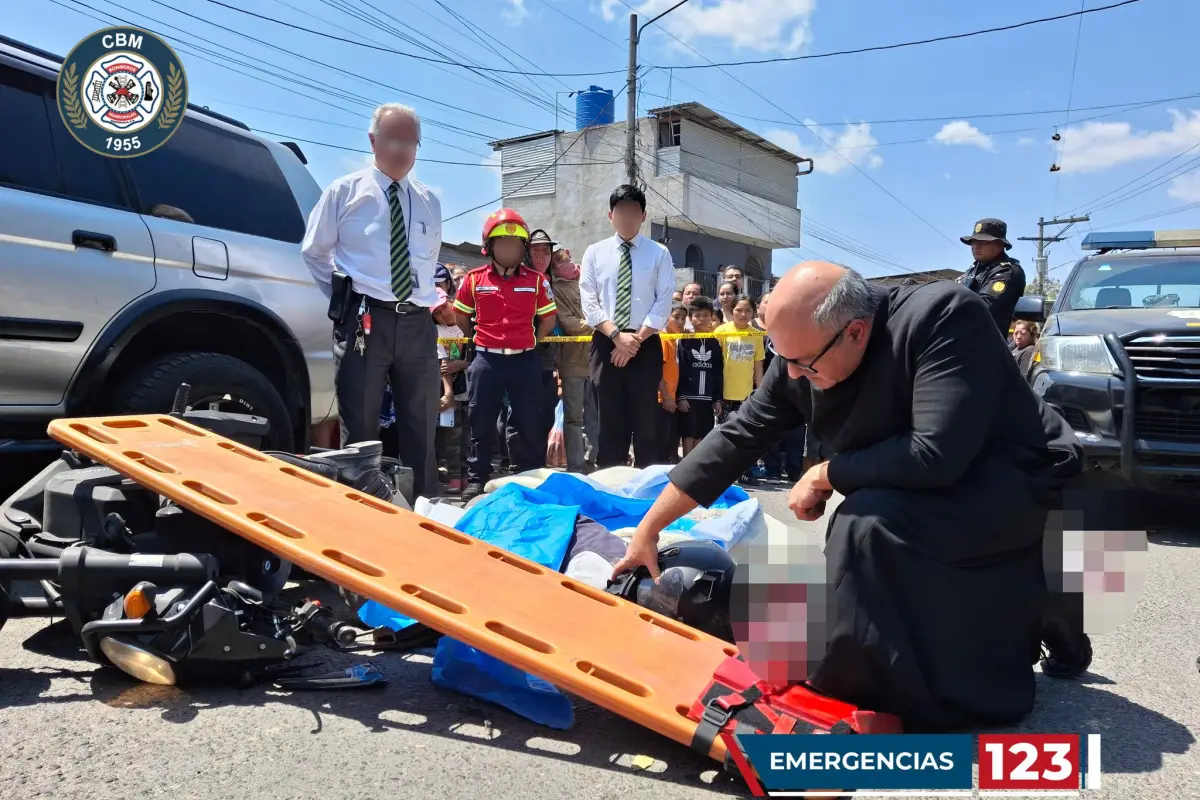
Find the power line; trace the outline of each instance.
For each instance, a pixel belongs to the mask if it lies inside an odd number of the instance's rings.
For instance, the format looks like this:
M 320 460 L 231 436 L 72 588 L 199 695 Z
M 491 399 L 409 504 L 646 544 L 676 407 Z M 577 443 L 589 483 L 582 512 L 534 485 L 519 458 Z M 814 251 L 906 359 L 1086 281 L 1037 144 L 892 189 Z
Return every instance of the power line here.
M 338 150 L 367 154 L 373 154 L 371 150 L 340 145 L 317 140 L 298 137 L 288 134 L 252 127 L 251 130 L 261 134 L 277 137 L 282 141 L 291 141 L 312 144 Z M 418 158 L 416 163 L 433 163 L 446 165 L 467 166 L 486 168 L 500 168 L 500 164 Z M 566 162 L 553 162 L 562 166 L 585 166 L 608 165 L 617 162 L 600 160 L 588 160 L 590 161 Z M 536 164 L 529 164 L 526 168 L 533 168 L 542 165 Z
M 433 55 L 443 55 L 447 53 L 473 64 L 479 65 L 451 46 L 407 24 L 408 33 L 351 4 L 349 0 L 319 0 L 324 4 L 335 10 L 385 32 Z M 472 75 L 462 75 L 442 65 L 434 65 L 434 68 L 472 83 L 487 88 L 485 80 L 494 85 L 504 87 L 533 105 L 553 111 L 555 106 L 549 104 L 541 97 L 523 87 L 471 68 Z M 378 40 L 368 38 L 363 34 L 335 25 L 352 35 L 383 46 Z M 403 24 L 394 17 L 363 0 L 364 5 L 383 14 L 398 24 Z M 441 20 L 416 7 L 440 24 L 447 25 Z
M 1188 203 L 1148 214 L 1134 218 L 1106 224 L 1105 227 L 1112 228 L 1118 227 L 1133 223 L 1172 215 L 1195 209 L 1200 208 L 1200 202 L 1190 202 Z
M 1114 4 L 1052 17 L 1047 17 L 999 27 L 937 37 L 921 40 L 799 56 L 757 60 L 678 66 L 674 69 L 701 69 L 817 59 L 904 48 L 1007 31 L 1113 9 L 1139 2 L 1142 0 L 1123 0 Z M 465 67 L 461 63 L 383 47 L 337 36 L 253 12 L 216 0 L 204 0 L 209 3 L 240 13 L 327 39 L 431 63 Z M 583 77 L 622 74 L 623 70 L 612 70 L 568 73 L 537 72 L 488 68 L 490 72 L 522 75 L 526 77 Z
M 705 65 L 685 65 L 673 67 L 677 69 L 701 69 L 800 61 L 891 50 L 973 37 L 1000 32 L 1004 32 L 1035 25 L 1111 10 L 1136 3 L 1142 0 L 1124 0 L 1113 4 L 1050 17 L 1046 17 L 1009 25 L 906 42 L 797 56 L 718 63 L 711 62 Z
M 296 30 L 304 32 L 330 40 L 342 42 L 364 48 L 392 54 L 434 64 L 442 64 L 466 68 L 464 64 L 454 61 L 429 57 L 332 35 L 322 31 L 316 30 L 243 9 L 217 0 L 204 0 L 210 3 L 233 11 Z M 620 71 L 567 73 L 532 72 L 512 69 L 501 69 L 488 67 L 489 72 L 520 75 L 527 77 L 583 77 L 610 74 L 620 74 Z
M 577 144 L 585 138 L 587 132 L 599 126 L 594 123 L 576 132 L 576 139 L 544 169 L 524 184 L 516 189 L 513 193 L 521 191 L 536 181 L 547 171 L 554 168 L 570 151 Z M 468 209 L 452 216 L 443 218 L 443 224 L 504 200 L 503 194 L 498 198 Z M 616 100 L 626 89 L 622 88 L 613 94 L 608 103 L 597 117 L 599 118 L 612 107 Z
M 989 113 L 971 113 L 937 117 L 899 118 L 873 120 L 814 122 L 814 126 L 826 127 L 847 126 L 864 124 L 875 125 L 972 120 L 1026 116 L 1058 115 L 1066 112 L 1066 109 L 1048 109 L 1046 110 Z M 1077 107 L 1075 111 L 1085 111 L 1118 109 L 1117 113 L 1125 109 L 1138 109 L 1183 100 L 1200 98 L 1200 92 L 1187 95 L 1151 100 L 1093 106 Z M 758 117 L 736 111 L 713 109 L 717 114 L 764 123 L 782 125 L 794 125 L 792 121 Z M 668 99 L 665 95 L 647 94 L 662 99 Z M 1077 120 L 1077 124 L 1081 122 L 1088 120 Z
M 173 7 L 161 0 L 149 0 L 152 2 L 182 15 L 228 31 L 238 36 L 302 60 L 348 76 L 366 82 L 443 107 L 476 117 L 527 130 L 537 130 L 530 127 L 484 114 L 478 111 L 464 108 L 375 80 L 371 78 L 313 58 L 279 46 L 197 15 Z M 105 0 L 111 4 L 132 13 L 137 13 L 111 0 Z M 161 24 L 167 24 L 153 18 L 145 17 Z M 207 0 L 212 3 L 217 0 Z
M 736 82 L 782 113 L 790 117 L 797 124 L 803 127 L 828 150 L 836 154 L 855 170 L 907 211 L 940 236 L 953 245 L 958 245 L 955 241 L 942 232 L 926 219 L 868 174 L 850 159 L 843 155 L 822 138 L 811 126 L 804 123 L 753 88 L 730 73 L 722 67 L 721 71 Z M 715 66 L 710 60 L 697 50 L 681 40 L 664 27 L 664 32 L 697 55 Z M 633 10 L 626 0 L 619 0 L 625 5 Z
M 1200 167 L 1200 155 L 1191 159 L 1170 172 L 1156 179 L 1151 183 L 1126 193 L 1098 207 L 1096 211 L 1104 210 L 1122 204 L 1185 174 L 1190 172 Z
M 1078 18 L 1077 35 L 1075 45 L 1068 95 L 1066 116 L 1064 124 L 1064 130 L 1070 123 L 1071 109 L 1080 45 L 1083 17 L 1082 12 Z M 1052 213 L 1056 213 L 1057 199 L 1061 185 L 1061 175 L 1056 176 L 1054 195 L 1052 206 Z M 1068 142 L 1064 139 L 1060 149 L 1058 161 L 1061 163 Z M 1087 0 L 1081 0 L 1081 13 L 1085 4 Z
M 1118 187 L 1112 190 L 1076 207 L 1076 210 L 1088 208 L 1094 212 L 1109 207 L 1109 203 L 1099 207 L 1095 205 L 1101 201 L 1142 180 L 1148 176 L 1180 158 L 1200 146 L 1200 141 L 1167 160 L 1159 164 Z
M 248 69 L 276 77 L 287 82 L 317 90 L 351 102 L 370 107 L 378 106 L 379 102 L 363 95 L 355 94 L 316 80 L 290 69 L 257 57 L 250 57 L 254 63 L 240 60 L 223 52 L 214 51 L 196 44 L 189 39 L 177 35 L 169 37 L 204 53 L 207 53 L 220 60 L 215 61 L 201 56 L 196 57 L 246 78 L 263 82 L 350 113 L 354 112 L 329 101 L 328 97 L 315 97 L 288 88 L 267 80 L 232 69 L 229 64 L 238 64 Z M 103 11 L 78 0 L 69 0 L 74 4 L 98 13 L 106 14 L 120 22 L 146 28 L 144 20 L 150 20 L 172 30 L 182 31 L 182 28 L 142 14 L 142 21 L 135 23 L 125 19 L 111 12 Z M 486 140 L 494 138 L 494 134 L 482 133 L 431 118 L 423 118 L 422 123 Z M 106 20 L 65 5 L 57 0 L 48 0 L 53 3 L 76 13 L 96 19 L 107 25 L 112 23 Z M 233 49 L 195 33 L 194 38 L 229 52 Z M 112 0 L 105 0 L 110 4 L 134 14 L 140 14 Z M 261 63 L 285 72 L 274 72 L 259 66 Z M 316 81 L 310 83 L 300 78 Z M 182 48 L 178 48 L 185 52 L 191 52 Z M 283 50 L 287 54 L 292 55 L 289 51 Z

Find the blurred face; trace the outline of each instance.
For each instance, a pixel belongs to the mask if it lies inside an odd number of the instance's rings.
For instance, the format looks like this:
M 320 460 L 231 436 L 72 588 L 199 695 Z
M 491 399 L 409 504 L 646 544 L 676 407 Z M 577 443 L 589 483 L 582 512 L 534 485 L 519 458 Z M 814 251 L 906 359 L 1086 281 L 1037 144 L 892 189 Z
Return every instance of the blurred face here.
M 701 296 L 702 292 L 702 289 L 698 283 L 691 283 L 684 287 L 682 294 L 682 302 L 685 304 L 689 304 L 697 297 Z
M 980 241 L 976 240 L 971 242 L 971 250 L 973 259 L 980 262 L 985 262 L 996 260 L 1004 251 L 1004 247 L 1002 243 L 995 241 Z
M 646 218 L 646 213 L 642 210 L 637 202 L 632 200 L 622 200 L 608 213 L 614 229 L 619 236 L 627 241 L 633 239 L 640 231 L 641 226 Z
M 736 290 L 732 285 L 724 284 L 720 288 L 718 294 L 718 298 L 722 307 L 727 308 L 732 305 L 736 297 Z
M 769 297 L 765 295 L 759 300 L 757 312 L 757 317 L 760 323 L 767 325 L 767 312 Z
M 491 241 L 491 254 L 495 263 L 504 268 L 511 268 L 517 266 L 524 258 L 526 251 L 526 246 L 524 240 L 515 236 L 494 237 Z
M 532 264 L 537 271 L 544 273 L 548 268 L 550 264 L 551 254 L 551 249 L 550 245 L 544 244 L 535 244 L 530 247 L 530 253 Z
M 670 333 L 683 333 L 685 321 L 688 315 L 684 309 L 673 309 L 668 320 L 667 328 Z
M 690 317 L 694 330 L 698 332 L 709 332 L 712 328 L 712 312 L 706 309 L 692 312 Z
M 1013 337 L 1014 343 L 1020 348 L 1027 347 L 1033 343 L 1033 337 L 1032 332 L 1027 326 L 1019 325 L 1014 328 Z
M 733 309 L 733 320 L 736 326 L 740 328 L 747 327 L 754 316 L 755 312 L 750 302 L 744 299 L 737 302 Z
M 466 271 L 460 267 L 451 268 L 451 272 L 453 279 L 456 290 L 460 286 L 466 275 Z
M 407 176 L 414 165 L 419 143 L 417 127 L 414 121 L 395 112 L 389 112 L 380 119 L 378 132 L 369 136 L 375 157 L 376 166 L 387 175 L 395 180 L 399 180 Z
M 675 291 L 673 294 L 673 302 L 682 302 L 683 297 L 681 291 Z
M 855 320 L 839 331 L 817 326 L 802 316 L 797 318 L 777 320 L 768 327 L 772 347 L 777 356 L 786 360 L 789 377 L 794 379 L 807 378 L 813 386 L 819 389 L 828 389 L 849 377 L 858 367 L 862 360 L 870 330 L 867 321 Z
M 724 280 L 734 283 L 740 290 L 744 276 L 741 270 L 736 267 L 729 267 L 724 274 Z
M 451 304 L 448 302 L 442 305 L 433 312 L 433 317 L 436 323 L 446 325 L 453 325 L 456 321 L 456 314 Z

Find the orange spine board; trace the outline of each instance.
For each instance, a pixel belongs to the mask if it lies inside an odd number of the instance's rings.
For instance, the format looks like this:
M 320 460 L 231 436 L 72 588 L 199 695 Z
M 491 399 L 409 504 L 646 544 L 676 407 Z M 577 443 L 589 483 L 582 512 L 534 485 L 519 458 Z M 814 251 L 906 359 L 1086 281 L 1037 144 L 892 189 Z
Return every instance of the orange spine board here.
M 49 436 L 314 574 L 382 604 L 682 744 L 689 745 L 697 725 L 685 715 L 708 686 L 719 664 L 738 651 L 732 645 L 440 524 L 166 415 L 58 419 L 49 424 Z M 723 761 L 726 745 L 718 736 L 708 755 Z

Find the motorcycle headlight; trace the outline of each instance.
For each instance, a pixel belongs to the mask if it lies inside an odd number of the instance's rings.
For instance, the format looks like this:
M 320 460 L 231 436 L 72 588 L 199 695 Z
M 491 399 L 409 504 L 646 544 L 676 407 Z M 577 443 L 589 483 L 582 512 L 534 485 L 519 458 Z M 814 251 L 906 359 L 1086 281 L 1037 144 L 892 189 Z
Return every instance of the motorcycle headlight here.
M 1111 375 L 1117 371 L 1117 366 L 1107 346 L 1100 336 L 1044 336 L 1039 340 L 1036 355 L 1036 362 L 1044 369 L 1058 371 L 1103 375 Z
M 176 677 L 171 663 L 151 649 L 123 637 L 104 636 L 100 642 L 100 649 L 112 663 L 124 672 L 137 679 L 147 683 L 163 685 L 175 685 Z

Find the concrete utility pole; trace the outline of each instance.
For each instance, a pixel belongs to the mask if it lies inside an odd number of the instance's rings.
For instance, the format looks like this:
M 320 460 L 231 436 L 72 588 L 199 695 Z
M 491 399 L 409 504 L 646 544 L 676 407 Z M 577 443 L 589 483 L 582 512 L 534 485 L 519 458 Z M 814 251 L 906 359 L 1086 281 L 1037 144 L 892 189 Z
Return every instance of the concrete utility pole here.
M 637 114 L 637 94 L 636 89 L 637 63 L 637 50 L 642 30 L 686 3 L 689 0 L 681 0 L 662 13 L 652 18 L 639 28 L 636 14 L 630 14 L 630 32 L 627 83 L 627 112 L 626 157 L 627 177 L 630 184 L 637 184 L 636 132 Z
M 1037 285 L 1039 294 L 1044 291 L 1045 283 L 1048 276 L 1047 271 L 1048 258 L 1045 253 L 1046 244 L 1065 240 L 1064 234 L 1074 223 L 1090 221 L 1087 215 L 1080 217 L 1073 217 L 1061 219 L 1044 220 L 1043 216 L 1038 219 L 1038 237 L 1018 237 L 1019 240 L 1034 241 L 1038 242 L 1038 251 L 1035 263 L 1037 271 Z M 1066 225 L 1057 236 L 1046 237 L 1045 232 L 1046 226 L 1056 226 L 1059 225 Z

